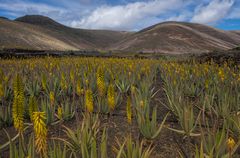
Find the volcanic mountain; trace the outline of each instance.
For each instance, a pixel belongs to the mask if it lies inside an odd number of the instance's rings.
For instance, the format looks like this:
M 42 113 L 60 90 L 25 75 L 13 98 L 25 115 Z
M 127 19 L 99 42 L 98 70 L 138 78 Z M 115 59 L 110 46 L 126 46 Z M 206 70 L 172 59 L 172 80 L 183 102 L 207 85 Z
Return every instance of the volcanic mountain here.
M 151 52 L 174 53 L 189 53 L 208 52 L 214 50 L 225 50 L 233 48 L 240 44 L 240 34 L 237 32 L 232 32 L 220 30 L 215 28 L 199 24 L 192 23 L 178 22 L 165 22 L 147 28 L 128 36 L 124 39 L 117 43 L 111 48 L 117 50 L 131 51 Z
M 231 31 L 232 33 L 236 33 L 236 34 L 240 35 L 240 31 Z
M 199 24 L 180 22 L 166 22 L 158 24 L 136 32 L 113 31 L 107 30 L 92 30 L 72 28 L 63 25 L 47 17 L 38 15 L 26 15 L 28 16 L 21 17 L 14 20 L 4 19 L 6 18 L 0 18 L 0 48 L 10 49 L 15 48 L 37 50 L 108 50 L 124 52 L 145 52 L 154 53 L 152 52 L 161 53 L 193 53 L 208 52 L 214 50 L 225 50 L 233 48 L 240 44 L 240 35 L 239 31 L 225 31 Z
M 44 50 L 90 50 L 103 49 L 109 46 L 114 43 L 119 41 L 129 34 L 128 32 L 113 31 L 103 30 L 95 30 L 77 29 L 68 27 L 56 22 L 48 17 L 36 15 L 29 15 L 22 17 L 18 18 L 13 21 L 4 19 L 0 19 L 0 48 L 14 48 Z

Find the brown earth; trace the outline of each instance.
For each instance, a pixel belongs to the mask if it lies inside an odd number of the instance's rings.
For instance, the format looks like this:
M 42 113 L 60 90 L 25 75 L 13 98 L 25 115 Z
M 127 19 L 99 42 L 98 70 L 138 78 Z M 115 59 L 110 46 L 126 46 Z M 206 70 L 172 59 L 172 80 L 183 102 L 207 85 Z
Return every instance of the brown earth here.
M 108 154 L 109 158 L 113 158 L 117 156 L 115 154 L 112 150 L 112 146 L 116 146 L 116 136 L 122 143 L 125 137 L 129 134 L 130 130 L 132 136 L 136 141 L 137 139 L 141 140 L 145 139 L 141 135 L 138 129 L 137 123 L 135 118 L 133 118 L 133 122 L 131 126 L 128 125 L 126 117 L 126 103 L 124 98 L 122 104 L 118 107 L 110 118 L 106 119 L 108 115 L 100 115 L 101 123 L 101 127 L 100 131 L 102 131 L 104 127 L 108 127 Z M 170 131 L 166 128 L 163 129 L 159 136 L 155 140 L 151 142 L 145 140 L 144 146 L 146 146 L 153 142 L 154 150 L 151 157 L 154 158 L 175 158 L 179 157 L 179 153 L 185 154 L 183 152 L 186 147 L 186 143 L 182 135 L 177 134 L 174 132 Z M 151 106 L 158 106 L 158 122 L 160 123 L 168 112 L 166 108 L 160 104 L 159 100 L 162 102 L 166 102 L 166 100 L 163 88 L 163 83 L 159 74 L 154 84 L 155 90 L 161 90 L 155 96 L 151 102 Z M 59 128 L 59 124 L 54 126 L 50 126 L 48 132 L 49 137 L 56 137 L 67 138 L 63 131 L 63 128 Z M 77 122 L 82 120 L 81 112 L 78 113 L 78 118 L 75 118 L 69 121 L 65 121 L 64 125 L 72 129 L 76 129 L 79 126 L 81 126 L 81 122 Z M 179 128 L 176 118 L 170 115 L 166 121 L 165 126 L 169 126 Z M 0 139 L 1 145 L 8 140 L 3 130 L 0 130 Z M 16 135 L 16 132 L 12 126 L 6 129 L 12 137 Z M 0 156 L 7 157 L 8 151 L 7 149 L 3 151 L 5 152 L 1 152 Z
M 147 28 L 137 32 L 112 31 L 106 30 L 92 30 L 71 28 L 56 22 L 50 18 L 38 15 L 29 15 L 18 18 L 14 21 L 3 18 L 0 18 L 0 49 L 11 49 L 15 48 L 20 49 L 43 50 L 60 50 L 64 51 L 71 50 L 101 50 L 108 51 L 131 52 L 160 53 L 177 54 L 210 52 L 214 50 L 227 50 L 239 46 L 240 42 L 240 35 L 239 31 L 225 31 L 199 24 L 182 22 L 165 22 Z
M 58 23 L 47 17 L 34 15 L 32 16 L 26 16 L 19 18 L 14 21 L 9 20 L 5 19 L 0 19 L 0 48 L 10 49 L 15 48 L 22 49 L 45 50 L 90 50 L 103 49 L 113 43 L 117 42 L 123 38 L 130 33 L 126 32 L 115 31 L 101 30 L 94 30 L 76 29 L 68 27 Z
M 132 51 L 151 52 L 151 53 L 156 52 L 167 53 L 171 54 L 186 53 L 191 53 L 208 52 L 214 50 L 227 50 L 235 47 L 240 44 L 240 37 L 239 33 L 220 30 L 215 28 L 199 24 L 192 23 L 178 22 L 165 22 L 150 27 L 142 30 L 129 36 L 123 40 L 115 44 L 112 48 L 116 50 Z
M 229 32 L 235 33 L 239 35 L 240 35 L 240 31 L 231 31 Z

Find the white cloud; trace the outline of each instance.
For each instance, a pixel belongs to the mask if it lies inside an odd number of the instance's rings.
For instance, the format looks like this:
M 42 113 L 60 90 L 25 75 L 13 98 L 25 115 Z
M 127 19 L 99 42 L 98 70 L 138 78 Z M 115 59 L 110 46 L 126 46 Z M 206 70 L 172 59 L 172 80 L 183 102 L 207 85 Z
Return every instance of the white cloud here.
M 95 8 L 96 8 L 95 4 L 97 4 L 96 5 L 102 1 L 98 0 L 98 3 L 90 4 L 95 1 L 97 0 L 67 0 L 69 1 L 63 0 L 49 0 L 48 3 L 32 2 L 29 0 L 0 0 L 0 13 L 2 13 L 12 18 L 13 19 L 27 14 L 31 15 L 31 14 L 48 16 L 49 17 L 63 24 L 68 25 L 74 20 L 79 19 L 81 19 L 84 15 L 88 14 Z
M 212 0 L 207 6 L 203 6 L 201 5 L 195 8 L 195 12 L 193 16 L 191 21 L 194 22 L 206 24 L 212 24 L 222 19 L 223 18 L 228 14 L 232 7 L 234 3 L 234 0 Z
M 222 19 L 235 19 L 240 18 L 240 1 L 238 4 L 238 0 L 116 0 L 114 5 L 109 5 L 106 0 L 49 0 L 46 2 L 38 2 L 30 0 L 0 0 L 0 12 L 12 18 L 14 18 L 28 14 L 38 14 L 47 16 L 63 24 L 70 26 L 79 28 L 94 29 L 128 30 L 132 30 L 136 31 L 160 22 L 167 21 L 188 21 L 209 24 L 215 24 Z
M 188 21 L 191 17 L 192 13 L 190 12 L 184 12 L 179 15 L 177 16 L 172 16 L 164 20 L 167 21 Z
M 231 11 L 228 17 L 226 18 L 231 19 L 240 19 L 240 3 L 236 5 L 235 5 L 233 9 Z
M 155 21 L 160 15 L 165 13 L 169 11 L 175 10 L 184 6 L 184 0 L 167 0 L 169 1 L 161 0 L 153 0 L 155 1 L 142 2 L 138 2 L 130 3 L 125 5 L 109 6 L 103 6 L 99 7 L 89 15 L 85 16 L 82 20 L 78 21 L 73 21 L 70 26 L 76 27 L 96 29 L 112 29 L 129 30 L 136 29 L 136 25 L 140 25 L 138 24 L 141 23 L 146 20 L 149 21 Z M 149 23 L 148 26 L 150 25 Z
M 60 14 L 66 13 L 66 10 L 62 8 L 49 5 L 41 3 L 36 3 L 25 1 L 9 1 L 11 2 L 4 3 L 0 3 L 0 9 L 6 10 L 14 12 L 23 13 L 27 13 L 44 14 L 55 13 L 53 12 Z

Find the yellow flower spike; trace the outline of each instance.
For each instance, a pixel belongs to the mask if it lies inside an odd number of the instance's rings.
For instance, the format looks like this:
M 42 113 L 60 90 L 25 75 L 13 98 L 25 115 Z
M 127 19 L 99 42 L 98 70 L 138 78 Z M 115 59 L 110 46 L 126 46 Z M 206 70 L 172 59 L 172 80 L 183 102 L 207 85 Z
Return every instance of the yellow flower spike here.
M 44 75 L 43 74 L 42 79 L 41 81 L 43 90 L 46 91 L 47 89 L 47 85 L 46 76 Z
M 82 95 L 81 94 L 81 81 L 79 80 L 78 79 L 77 84 L 76 91 L 78 96 Z
M 103 97 L 105 93 L 105 85 L 104 74 L 104 70 L 103 72 L 102 68 L 98 68 L 96 76 L 97 78 L 97 84 L 98 92 L 100 97 Z
M 67 88 L 66 78 L 64 73 L 62 73 L 61 76 L 61 82 L 60 83 L 63 90 L 66 90 Z
M 24 116 L 23 118 L 24 112 L 24 85 L 23 85 L 21 77 L 18 74 L 14 80 L 13 85 L 14 98 L 13 101 L 13 106 L 12 110 L 13 120 L 14 127 L 20 132 L 24 131 L 23 130 L 23 124 Z
M 6 82 L 8 81 L 9 77 L 10 76 L 4 76 L 3 80 Z
M 89 85 L 89 80 L 87 78 L 85 81 L 86 86 L 88 87 Z
M 127 113 L 127 119 L 129 124 L 133 123 L 132 122 L 132 116 L 131 103 L 131 99 L 129 95 L 127 98 L 127 105 L 126 109 Z
M 70 79 L 72 83 L 74 83 L 75 75 L 73 70 L 71 70 L 70 73 Z
M 81 95 L 84 95 L 84 89 L 82 87 L 81 91 Z
M 114 76 L 111 70 L 109 71 L 110 75 L 110 80 L 114 80 Z
M 63 118 L 63 110 L 61 106 L 59 106 L 57 110 L 57 115 L 60 120 Z
M 144 101 L 142 99 L 140 102 L 140 107 L 143 108 L 144 108 Z
M 205 88 L 208 89 L 209 87 L 209 81 L 207 79 L 205 82 Z
M 0 81 L 0 100 L 4 95 L 4 90 L 3 85 Z
M 131 94 L 134 95 L 136 91 L 136 87 L 132 85 L 131 88 Z
M 87 72 L 84 72 L 84 78 L 87 78 Z
M 175 86 L 177 83 L 175 79 L 174 78 L 173 85 Z
M 128 73 L 129 78 L 130 76 L 131 78 L 131 74 L 132 74 L 130 70 Z
M 114 110 L 115 106 L 115 92 L 114 87 L 111 83 L 108 88 L 107 96 L 108 104 L 109 108 L 112 110 Z
M 93 95 L 91 90 L 89 88 L 87 91 L 86 89 L 85 96 L 85 105 L 88 112 L 92 113 L 93 111 Z
M 138 80 L 142 79 L 141 78 L 140 74 L 136 75 L 138 76 Z
M 239 83 L 240 81 L 240 73 L 237 80 Z
M 233 149 L 236 143 L 235 142 L 233 138 L 231 137 L 229 137 L 227 141 L 227 146 L 230 153 Z
M 46 120 L 45 112 L 33 112 L 33 125 L 35 137 L 35 142 L 36 152 L 42 155 L 47 155 L 47 129 L 46 125 L 44 121 Z
M 52 90 L 49 95 L 50 103 L 53 107 L 55 100 L 54 92 Z

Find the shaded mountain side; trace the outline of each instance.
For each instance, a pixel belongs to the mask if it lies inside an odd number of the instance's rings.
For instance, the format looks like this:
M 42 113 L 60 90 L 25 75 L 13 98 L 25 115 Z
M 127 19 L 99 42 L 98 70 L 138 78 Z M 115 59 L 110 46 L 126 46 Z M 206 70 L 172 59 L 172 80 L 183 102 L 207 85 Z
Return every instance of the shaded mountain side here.
M 226 62 L 230 64 L 232 64 L 232 66 L 235 66 L 240 64 L 240 47 L 238 47 L 225 51 L 215 51 L 207 53 L 200 54 L 196 56 L 193 55 L 194 58 L 201 62 L 209 62 L 214 61 L 216 63 L 220 64 L 224 64 Z
M 230 48 L 234 48 L 235 46 L 236 45 L 240 43 L 240 38 L 239 38 L 240 36 L 237 34 L 231 32 L 218 29 L 208 26 L 199 24 L 191 23 L 185 23 L 185 25 L 204 34 L 206 34 L 215 38 L 216 39 L 223 41 L 227 42 L 225 43 L 233 44 L 234 46 Z
M 92 47 L 96 48 L 103 49 L 119 41 L 125 37 L 129 34 L 131 33 L 127 32 L 115 31 L 103 30 L 97 30 L 77 29 L 68 27 L 56 22 L 48 17 L 36 15 L 27 15 L 22 17 L 15 19 L 15 21 L 22 22 L 39 26 L 40 26 L 44 28 L 49 32 L 47 33 L 67 43 L 76 47 L 78 47 L 78 44 L 82 42 L 82 41 L 86 41 Z
M 122 52 L 133 52 L 156 53 L 182 54 L 185 53 L 197 53 L 210 52 L 214 50 L 227 50 L 239 46 L 240 42 L 240 31 L 225 31 L 199 24 L 183 22 L 166 22 L 154 25 L 137 32 L 110 31 L 108 30 L 92 30 L 72 28 L 63 25 L 47 17 L 38 15 L 28 15 L 15 19 L 14 21 L 0 18 L 0 49 L 20 49 L 25 50 L 29 49 L 34 50 L 60 50 L 64 51 L 73 50 L 102 50 Z
M 237 46 L 240 42 L 240 35 L 232 32 L 224 31 L 220 30 L 207 26 L 198 24 L 182 22 L 165 22 L 150 27 L 142 30 L 129 36 L 123 40 L 113 45 L 111 49 L 116 50 L 129 51 L 148 52 L 175 53 L 189 53 L 208 52 L 214 50 L 225 50 L 233 48 Z
M 26 15 L 15 19 L 15 21 L 23 22 L 25 23 L 41 26 L 46 28 L 50 27 L 54 28 L 59 27 L 65 27 L 65 26 L 59 23 L 48 17 L 40 15 Z
M 0 19 L 10 20 L 8 18 L 1 16 L 0 15 Z
M 3 49 L 8 49 L 14 48 L 25 49 L 46 50 L 77 50 L 78 48 L 61 41 L 54 37 L 48 34 L 49 33 L 40 27 L 28 24 L 24 24 L 8 20 L 2 19 L 0 19 L 0 48 Z M 86 48 L 87 46 L 86 44 L 82 44 L 82 48 Z
M 230 31 L 228 32 L 234 33 L 240 35 L 240 31 Z

